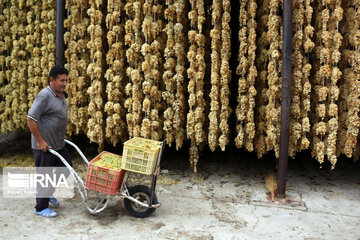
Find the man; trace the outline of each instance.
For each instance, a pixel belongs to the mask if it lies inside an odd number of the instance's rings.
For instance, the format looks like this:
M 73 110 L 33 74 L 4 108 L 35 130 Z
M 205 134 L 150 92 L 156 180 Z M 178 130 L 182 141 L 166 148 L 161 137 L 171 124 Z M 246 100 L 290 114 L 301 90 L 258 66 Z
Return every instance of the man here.
M 42 167 L 62 167 L 64 165 L 59 158 L 47 151 L 50 148 L 56 151 L 67 160 L 67 161 L 71 166 L 72 164 L 69 153 L 64 142 L 67 125 L 67 113 L 68 107 L 65 98 L 65 90 L 68 79 L 68 70 L 60 66 L 56 66 L 51 69 L 49 76 L 49 85 L 38 93 L 27 116 L 27 120 L 28 126 L 31 132 L 31 145 L 33 150 L 37 172 L 41 171 Z M 54 210 L 49 208 L 49 202 L 55 206 L 59 206 L 58 202 L 55 198 L 51 197 L 55 190 L 54 188 L 45 189 L 47 198 L 39 197 L 38 192 L 36 199 L 36 209 L 35 214 L 45 217 L 55 217 L 58 215 Z M 37 187 L 39 193 L 39 184 Z

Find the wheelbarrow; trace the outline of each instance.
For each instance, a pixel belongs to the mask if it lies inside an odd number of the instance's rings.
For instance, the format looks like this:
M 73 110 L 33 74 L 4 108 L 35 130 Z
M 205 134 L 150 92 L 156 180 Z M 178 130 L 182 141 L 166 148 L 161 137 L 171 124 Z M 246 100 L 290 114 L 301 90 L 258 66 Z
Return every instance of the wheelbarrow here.
M 151 187 L 143 185 L 137 185 L 130 187 L 127 182 L 128 176 L 131 172 L 121 169 L 121 175 L 119 184 L 120 188 L 116 193 L 108 194 L 101 191 L 97 191 L 92 188 L 89 188 L 86 183 L 66 160 L 57 152 L 49 148 L 48 151 L 58 157 L 64 164 L 70 172 L 74 180 L 74 183 L 80 194 L 87 210 L 93 215 L 96 215 L 105 209 L 112 198 L 117 195 L 124 199 L 124 205 L 127 211 L 133 216 L 139 218 L 145 218 L 149 216 L 161 205 L 158 201 L 155 191 L 157 177 L 160 171 L 159 165 L 166 141 L 162 141 L 159 145 L 159 150 L 156 159 L 154 171 L 151 175 Z M 65 139 L 65 142 L 75 148 L 81 157 L 88 171 L 90 163 L 79 148 L 75 144 L 70 141 Z M 95 191 L 96 197 L 95 203 L 89 200 L 89 191 Z M 89 177 L 89 171 L 87 175 Z

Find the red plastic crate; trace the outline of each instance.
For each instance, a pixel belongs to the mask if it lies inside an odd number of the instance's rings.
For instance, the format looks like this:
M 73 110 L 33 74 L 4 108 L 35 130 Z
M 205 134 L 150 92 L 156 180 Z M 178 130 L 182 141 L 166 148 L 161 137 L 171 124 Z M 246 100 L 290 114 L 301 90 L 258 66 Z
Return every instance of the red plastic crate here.
M 117 193 L 123 181 L 125 173 L 125 170 L 122 169 L 118 170 L 114 170 L 106 168 L 92 165 L 93 163 L 99 160 L 102 154 L 106 153 L 116 155 L 116 154 L 111 153 L 104 151 L 100 153 L 100 154 L 90 161 L 89 167 L 88 169 L 86 182 L 85 186 L 90 189 L 91 189 L 108 194 L 113 195 Z

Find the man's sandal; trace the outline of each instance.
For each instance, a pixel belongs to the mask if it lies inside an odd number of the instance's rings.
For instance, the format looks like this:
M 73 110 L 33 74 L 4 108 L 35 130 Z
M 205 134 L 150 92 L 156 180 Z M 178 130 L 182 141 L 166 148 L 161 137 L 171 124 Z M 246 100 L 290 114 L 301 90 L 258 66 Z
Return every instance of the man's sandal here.
M 49 202 L 52 206 L 57 207 L 61 206 L 60 205 L 60 204 L 57 200 L 56 198 L 52 197 L 49 198 Z
M 56 212 L 53 210 L 49 208 L 46 208 L 39 212 L 35 211 L 35 214 L 45 217 L 49 218 L 58 216 L 57 212 Z

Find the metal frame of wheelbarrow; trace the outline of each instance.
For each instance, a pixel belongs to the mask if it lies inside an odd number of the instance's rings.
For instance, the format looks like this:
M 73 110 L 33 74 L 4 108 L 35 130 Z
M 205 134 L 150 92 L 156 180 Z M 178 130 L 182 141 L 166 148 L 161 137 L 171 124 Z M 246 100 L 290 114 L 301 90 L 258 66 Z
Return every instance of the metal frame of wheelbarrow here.
M 69 163 L 57 152 L 49 148 L 48 151 L 58 157 L 64 164 L 68 169 L 74 180 L 74 182 L 83 200 L 88 211 L 92 214 L 98 214 L 106 208 L 108 203 L 115 195 L 103 194 L 100 192 L 95 190 L 98 198 L 100 202 L 93 208 L 89 206 L 88 197 L 88 188 L 86 188 L 85 183 L 81 177 L 77 173 Z M 165 141 L 162 141 L 159 147 L 159 153 L 156 160 L 156 164 L 155 169 L 153 174 L 152 174 L 150 203 L 146 204 L 131 196 L 126 185 L 125 176 L 121 186 L 119 192 L 120 197 L 129 199 L 131 201 L 143 207 L 150 208 L 158 208 L 162 204 L 158 203 L 153 204 L 152 202 L 155 191 L 157 177 L 160 171 L 160 162 L 163 152 L 165 144 Z M 65 142 L 75 148 L 83 160 L 88 171 L 89 166 L 89 162 L 82 152 L 75 144 L 70 141 L 65 139 Z

